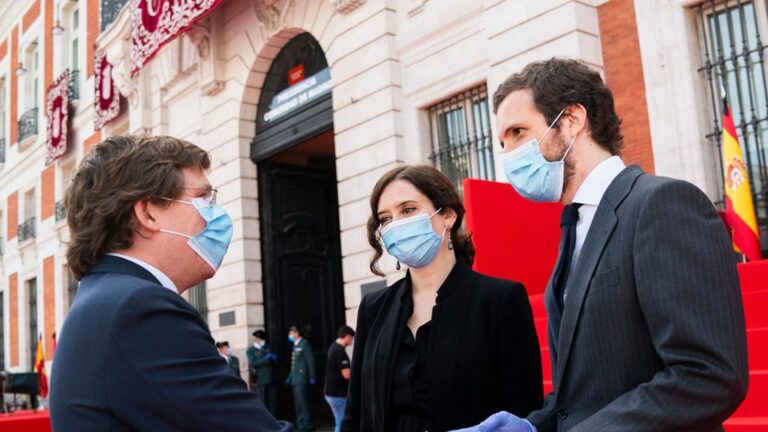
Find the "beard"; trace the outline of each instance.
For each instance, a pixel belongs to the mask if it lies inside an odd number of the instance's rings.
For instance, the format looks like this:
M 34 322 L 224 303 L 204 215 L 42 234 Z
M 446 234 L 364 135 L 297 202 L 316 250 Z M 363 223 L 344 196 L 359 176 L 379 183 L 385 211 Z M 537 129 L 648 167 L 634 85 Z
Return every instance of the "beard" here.
M 564 160 L 564 179 L 563 190 L 565 190 L 574 176 L 575 174 L 575 162 L 573 158 L 572 149 L 568 152 L 568 148 L 571 142 L 571 139 L 564 137 L 560 131 L 557 133 L 552 135 L 552 138 L 547 145 L 549 149 L 548 153 L 556 155 L 556 158 L 552 161 L 559 160 Z

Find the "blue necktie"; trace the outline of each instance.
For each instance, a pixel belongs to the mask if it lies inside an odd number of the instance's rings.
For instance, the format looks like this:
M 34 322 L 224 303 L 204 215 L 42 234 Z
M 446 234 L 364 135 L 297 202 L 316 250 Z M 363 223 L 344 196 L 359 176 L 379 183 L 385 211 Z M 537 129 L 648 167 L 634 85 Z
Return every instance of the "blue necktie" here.
M 564 207 L 561 216 L 561 239 L 560 243 L 562 250 L 560 258 L 556 264 L 553 279 L 553 292 L 555 296 L 559 310 L 555 322 L 554 331 L 555 337 L 559 335 L 559 326 L 564 310 L 564 300 L 565 286 L 567 282 L 573 256 L 576 240 L 576 224 L 579 218 L 578 210 L 581 204 L 575 203 Z

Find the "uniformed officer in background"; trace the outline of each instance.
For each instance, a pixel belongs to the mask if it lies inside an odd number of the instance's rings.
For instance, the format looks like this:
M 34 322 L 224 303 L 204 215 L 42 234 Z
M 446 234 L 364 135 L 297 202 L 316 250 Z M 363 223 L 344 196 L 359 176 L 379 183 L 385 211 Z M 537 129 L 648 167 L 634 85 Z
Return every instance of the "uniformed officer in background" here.
M 240 378 L 242 378 L 240 373 L 239 358 L 231 354 L 231 349 L 228 341 L 223 341 L 221 342 L 217 342 L 216 345 L 221 355 L 227 362 L 234 375 Z
M 310 411 L 308 397 L 308 385 L 316 385 L 316 379 L 315 360 L 312 348 L 309 342 L 303 338 L 303 331 L 297 326 L 290 326 L 288 339 L 293 343 L 293 349 L 291 361 L 291 369 L 285 384 L 292 385 L 296 415 L 296 422 L 297 432 L 305 432 L 315 430 Z
M 277 401 L 275 379 L 275 372 L 274 368 L 277 357 L 268 347 L 266 339 L 266 332 L 260 329 L 253 332 L 254 340 L 253 345 L 248 348 L 246 352 L 250 371 L 255 392 L 259 398 L 273 415 L 276 415 L 277 409 Z

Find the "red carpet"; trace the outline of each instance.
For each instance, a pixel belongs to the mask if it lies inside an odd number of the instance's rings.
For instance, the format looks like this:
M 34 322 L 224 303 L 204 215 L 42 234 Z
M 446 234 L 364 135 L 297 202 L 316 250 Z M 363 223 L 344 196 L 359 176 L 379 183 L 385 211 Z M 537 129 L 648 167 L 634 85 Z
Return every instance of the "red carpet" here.
M 27 410 L 28 411 L 19 411 L 9 414 L 0 414 L 0 432 L 50 432 L 51 428 L 49 412 L 46 410 L 42 410 L 35 412 Z

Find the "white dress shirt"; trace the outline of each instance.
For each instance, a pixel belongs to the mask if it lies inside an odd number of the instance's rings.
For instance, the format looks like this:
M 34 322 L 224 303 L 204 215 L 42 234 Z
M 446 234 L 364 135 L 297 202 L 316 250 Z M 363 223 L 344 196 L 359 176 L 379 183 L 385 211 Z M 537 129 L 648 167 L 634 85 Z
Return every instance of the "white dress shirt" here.
M 166 275 L 161 271 L 155 267 L 143 261 L 136 258 L 121 254 L 115 253 L 108 253 L 107 255 L 115 256 L 132 262 L 140 266 L 152 274 L 158 281 L 162 286 L 169 289 L 178 294 L 179 294 L 176 286 L 172 280 Z
M 568 278 L 569 281 L 579 257 L 579 256 L 595 215 L 598 206 L 610 184 L 626 167 L 620 156 L 613 156 L 599 163 L 588 175 L 577 191 L 572 202 L 581 204 L 579 211 L 579 219 L 576 225 L 576 241 Z M 568 284 L 566 283 L 564 294 L 564 299 L 567 292 Z

